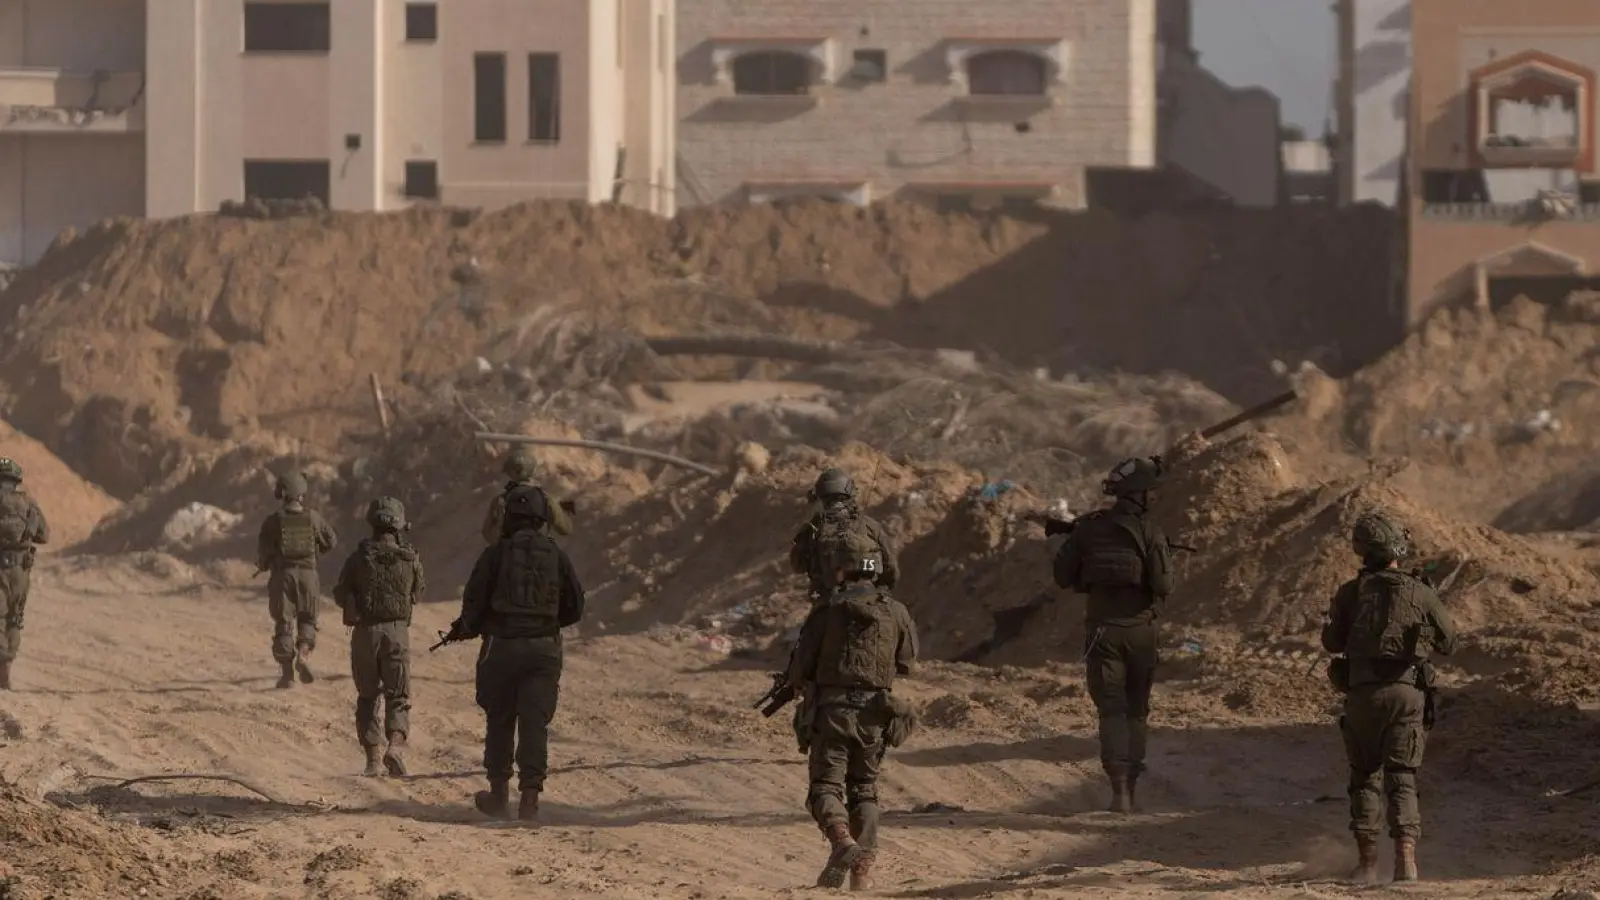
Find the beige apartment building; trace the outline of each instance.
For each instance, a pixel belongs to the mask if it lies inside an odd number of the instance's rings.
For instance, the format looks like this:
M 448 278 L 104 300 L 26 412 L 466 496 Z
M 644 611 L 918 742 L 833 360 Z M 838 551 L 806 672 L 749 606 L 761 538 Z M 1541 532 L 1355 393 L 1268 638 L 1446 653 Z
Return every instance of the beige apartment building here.
M 922 198 L 941 206 L 1090 206 L 1103 195 L 1159 194 L 1226 197 L 1251 206 L 1277 203 L 1281 181 L 1277 101 L 1262 91 L 1236 91 L 1200 69 L 1189 44 L 1189 0 L 1020 0 L 983 4 L 945 0 L 685 0 L 678 9 L 680 204 L 757 201 L 813 194 L 862 205 L 894 194 Z
M 1410 217 L 1408 320 L 1416 322 L 1441 305 L 1468 299 L 1492 307 L 1524 294 L 1539 299 L 1558 299 L 1579 288 L 1600 289 L 1600 162 L 1595 120 L 1600 114 L 1600 0 L 1543 0 L 1515 5 L 1499 0 L 1411 0 L 1412 70 L 1406 204 Z
M 213 210 L 227 200 L 315 196 L 337 209 L 384 210 L 420 203 L 496 207 L 534 198 L 613 200 L 671 215 L 675 188 L 674 0 L 335 0 L 328 2 L 229 0 L 0 0 L 0 263 L 35 260 L 65 226 L 81 227 L 113 215 L 171 216 Z

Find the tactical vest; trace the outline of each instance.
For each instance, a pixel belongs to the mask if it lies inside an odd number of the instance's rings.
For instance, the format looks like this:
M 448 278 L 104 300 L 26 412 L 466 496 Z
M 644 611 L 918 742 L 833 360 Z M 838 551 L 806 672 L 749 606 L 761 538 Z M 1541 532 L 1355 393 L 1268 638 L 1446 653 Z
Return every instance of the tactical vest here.
M 525 528 L 505 539 L 505 547 L 489 606 L 489 619 L 492 624 L 483 633 L 499 636 L 552 636 L 560 633 L 559 621 L 561 588 L 560 549 L 553 539 L 535 528 Z
M 364 624 L 409 620 L 412 612 L 412 595 L 416 585 L 415 563 L 417 554 L 413 547 L 372 539 L 362 540 L 357 557 L 361 572 L 360 584 L 364 586 L 362 593 L 354 599 L 358 618 Z
M 279 556 L 286 562 L 309 562 L 314 560 L 317 554 L 316 531 L 309 510 L 281 510 L 278 517 L 279 534 L 278 549 Z
M 1414 662 L 1426 659 L 1431 645 L 1430 622 L 1422 583 L 1406 573 L 1396 570 L 1383 570 L 1364 574 L 1358 579 L 1357 592 L 1358 598 L 1346 644 L 1346 654 L 1350 659 L 1381 660 Z
M 831 573 L 826 572 L 822 557 L 823 547 L 848 543 L 876 548 L 878 544 L 875 537 L 868 533 L 860 520 L 860 510 L 853 501 L 845 501 L 824 508 L 818 530 L 813 534 L 811 544 L 810 577 L 817 585 L 826 584 Z
M 819 651 L 819 659 L 815 682 L 822 687 L 887 690 L 891 688 L 896 673 L 895 662 L 901 634 L 889 597 L 884 593 L 869 586 L 855 586 L 829 599 Z
M 1082 582 L 1085 588 L 1147 588 L 1145 555 L 1146 551 L 1143 523 L 1137 518 L 1129 514 L 1107 511 L 1077 526 L 1082 529 Z
M 18 490 L 0 491 L 0 551 L 17 551 L 31 548 L 29 519 L 31 510 L 31 505 L 26 494 Z

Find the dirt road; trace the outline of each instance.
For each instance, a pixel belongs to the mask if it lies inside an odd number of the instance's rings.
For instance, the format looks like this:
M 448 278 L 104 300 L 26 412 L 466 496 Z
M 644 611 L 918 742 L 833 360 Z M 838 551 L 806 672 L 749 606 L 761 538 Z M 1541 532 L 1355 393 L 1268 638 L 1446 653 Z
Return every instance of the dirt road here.
M 486 823 L 469 804 L 479 787 L 480 715 L 472 700 L 472 646 L 425 652 L 429 637 L 454 614 L 446 605 L 426 606 L 415 623 L 412 775 L 402 779 L 361 779 L 342 626 L 332 608 L 324 618 L 316 685 L 275 692 L 268 621 L 259 587 L 218 587 L 181 564 L 149 557 L 103 561 L 48 560 L 38 570 L 15 692 L 0 696 L 0 772 L 34 796 L 130 822 L 151 876 L 138 892 L 28 865 L 38 856 L 15 856 L 25 897 L 326 898 L 760 898 L 808 895 L 826 846 L 802 810 L 806 770 L 787 733 L 786 715 L 765 721 L 748 706 L 764 687 L 763 666 L 717 656 L 676 631 L 571 640 L 543 828 Z M 1124 818 L 1104 813 L 1088 705 L 1074 667 L 1032 671 L 935 664 L 906 686 L 927 711 L 925 729 L 891 759 L 882 789 L 887 815 L 879 896 L 940 898 L 1015 897 L 1332 897 L 1351 893 L 1332 878 L 1349 864 L 1340 761 L 1330 721 L 1269 724 L 1194 712 L 1180 683 L 1161 688 L 1145 814 Z M 1555 888 L 1546 860 L 1524 852 L 1539 834 L 1495 827 L 1522 815 L 1525 802 L 1483 784 L 1447 784 L 1431 771 L 1424 784 L 1429 831 L 1419 854 L 1426 874 L 1441 880 L 1403 891 L 1417 897 L 1487 897 Z M 183 781 L 110 788 L 122 779 L 158 773 L 225 773 L 248 781 L 280 799 L 271 803 L 225 782 Z M 1558 830 L 1562 822 L 1546 818 L 1536 832 Z

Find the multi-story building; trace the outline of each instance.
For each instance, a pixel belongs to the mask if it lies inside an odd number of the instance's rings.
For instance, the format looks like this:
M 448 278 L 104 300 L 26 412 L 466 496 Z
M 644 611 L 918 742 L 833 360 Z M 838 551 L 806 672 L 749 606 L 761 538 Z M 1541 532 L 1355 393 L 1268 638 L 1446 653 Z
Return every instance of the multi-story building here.
M 535 198 L 614 200 L 667 214 L 674 211 L 674 0 L 451 0 L 445 3 L 363 0 L 300 2 L 237 0 L 0 0 L 0 262 L 34 259 L 64 229 L 118 214 L 168 216 L 215 209 L 226 200 L 317 197 L 335 209 L 385 210 L 420 202 L 492 207 Z
M 1375 202 L 1387 206 L 1399 206 L 1409 115 L 1408 95 L 1411 77 L 1411 0 L 1338 0 L 1335 9 L 1338 19 L 1338 72 L 1336 84 L 1337 138 L 1333 161 L 1340 204 Z
M 1522 294 L 1541 299 L 1561 297 L 1577 287 L 1600 288 L 1600 171 L 1597 167 L 1596 118 L 1600 111 L 1596 80 L 1600 62 L 1600 0 L 1543 0 L 1515 5 L 1499 0 L 1412 0 L 1411 156 L 1406 178 L 1409 219 L 1409 321 L 1416 322 L 1440 305 L 1467 299 L 1494 306 Z
M 1154 185 L 1181 187 L 1185 178 L 1141 179 L 1131 192 L 1126 174 L 1178 165 L 1230 198 L 1238 196 L 1237 183 L 1220 186 L 1232 167 L 1252 165 L 1216 138 L 1217 116 L 1234 123 L 1237 111 L 1207 104 L 1234 92 L 1217 81 L 1215 91 L 1187 91 L 1185 58 L 1191 62 L 1187 0 L 1026 0 L 976 5 L 954 0 L 686 0 L 679 7 L 680 202 L 698 204 L 816 194 L 861 204 L 897 193 L 958 206 L 1033 205 L 1087 207 L 1098 192 L 1139 193 Z M 1277 202 L 1277 103 L 1271 100 L 1255 160 L 1264 188 L 1242 202 Z M 1188 108 L 1188 144 L 1162 140 L 1162 93 Z M 1203 133 L 1216 153 L 1196 153 L 1194 140 Z

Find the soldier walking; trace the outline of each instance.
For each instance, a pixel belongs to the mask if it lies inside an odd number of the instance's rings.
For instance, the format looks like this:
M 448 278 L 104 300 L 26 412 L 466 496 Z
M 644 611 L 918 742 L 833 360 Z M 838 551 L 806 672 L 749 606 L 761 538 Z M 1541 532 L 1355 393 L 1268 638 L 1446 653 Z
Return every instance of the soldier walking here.
M 0 643 L 0 690 L 10 690 L 11 667 L 20 652 L 25 609 L 28 599 L 37 546 L 49 542 L 49 526 L 37 503 L 22 487 L 23 470 L 12 458 L 0 458 L 0 597 L 4 598 L 5 632 Z
M 317 642 L 320 588 L 317 566 L 318 557 L 331 551 L 337 544 L 336 532 L 317 511 L 307 508 L 304 501 L 308 488 L 304 475 L 292 471 L 279 478 L 274 495 L 283 505 L 264 520 L 257 538 L 257 570 L 268 572 L 269 611 L 274 624 L 272 654 L 282 669 L 277 689 L 291 688 L 297 673 L 301 682 L 309 684 L 316 680 L 308 662 Z

